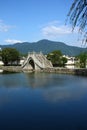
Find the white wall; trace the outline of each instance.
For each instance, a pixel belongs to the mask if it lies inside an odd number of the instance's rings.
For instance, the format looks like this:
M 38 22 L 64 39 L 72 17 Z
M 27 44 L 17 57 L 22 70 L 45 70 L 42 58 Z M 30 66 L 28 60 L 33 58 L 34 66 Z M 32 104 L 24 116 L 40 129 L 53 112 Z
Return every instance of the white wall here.
M 0 65 L 4 65 L 5 64 L 1 61 L 0 60 Z

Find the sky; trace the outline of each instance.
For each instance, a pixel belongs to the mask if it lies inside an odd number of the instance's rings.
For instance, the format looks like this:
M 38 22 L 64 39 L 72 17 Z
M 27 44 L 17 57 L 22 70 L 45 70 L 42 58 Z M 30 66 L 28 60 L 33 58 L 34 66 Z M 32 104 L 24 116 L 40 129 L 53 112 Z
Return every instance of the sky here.
M 46 39 L 54 41 L 58 41 L 66 43 L 68 45 L 77 46 L 81 46 L 81 44 L 80 37 L 78 33 L 78 29 L 77 26 L 73 33 L 72 30 L 72 28 L 68 21 L 67 24 L 68 25 L 65 25 L 68 12 L 73 1 L 74 0 L 0 0 L 0 45 L 8 44 L 12 44 L 17 43 L 17 42 L 21 44 L 23 42 L 36 42 L 43 39 Z

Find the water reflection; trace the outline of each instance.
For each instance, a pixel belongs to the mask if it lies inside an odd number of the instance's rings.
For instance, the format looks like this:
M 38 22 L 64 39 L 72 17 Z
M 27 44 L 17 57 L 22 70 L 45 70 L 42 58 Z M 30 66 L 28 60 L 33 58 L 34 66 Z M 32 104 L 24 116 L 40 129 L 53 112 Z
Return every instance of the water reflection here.
M 86 89 L 82 88 L 79 88 L 79 89 L 75 91 L 75 88 L 73 89 L 69 90 L 71 89 L 65 89 L 67 90 L 61 89 L 62 90 L 58 89 L 54 90 L 50 90 L 44 93 L 44 97 L 47 101 L 52 102 L 59 102 L 64 101 L 74 100 L 78 101 L 76 100 L 81 100 L 82 97 L 83 99 L 83 95 L 84 97 L 87 93 L 87 87 Z
M 69 100 L 79 100 L 84 96 L 82 95 L 86 95 L 87 91 L 87 87 L 86 83 L 87 78 L 85 77 L 84 79 L 84 77 L 69 75 L 53 74 L 37 73 L 33 74 L 34 73 L 30 74 L 26 74 L 27 79 L 30 87 L 36 89 L 42 89 L 45 91 L 42 91 L 42 95 L 44 99 L 50 102 L 55 102 Z
M 9 88 L 9 90 L 4 89 L 3 92 L 1 90 L 0 93 L 1 94 L 1 92 L 3 93 L 4 91 L 4 95 L 10 91 L 12 92 L 12 91 L 17 93 L 17 89 L 19 89 L 22 93 L 22 88 L 28 88 L 27 91 L 29 91 L 29 92 L 33 90 L 34 93 L 36 93 L 36 91 L 41 91 L 37 94 L 41 94 L 44 99 L 50 102 L 55 102 L 67 100 L 78 100 L 84 96 L 87 92 L 87 78 L 85 77 L 76 76 L 70 75 L 52 74 L 46 73 L 21 73 L 19 74 L 12 74 L 0 75 L 0 88 L 7 87 L 5 88 Z M 0 94 L 0 98 L 1 99 L 4 101 L 5 101 L 4 96 L 2 98 L 1 95 Z M 0 101 L 1 103 L 2 101 L 0 100 Z
M 60 75 L 59 78 L 57 73 L 57 75 L 55 74 L 56 75 L 45 73 L 31 73 L 33 74 L 29 73 L 26 73 L 25 75 L 27 79 L 28 83 L 31 88 L 42 88 L 46 89 L 50 87 L 50 88 L 53 87 L 54 87 L 59 84 L 61 86 L 62 85 L 63 87 L 64 82 L 62 82 L 62 77 Z M 65 77 L 63 80 L 66 80 Z
M 43 130 L 72 130 L 87 130 L 87 78 L 85 77 L 76 76 L 70 75 L 52 74 L 46 73 L 34 73 L 28 74 L 24 73 L 20 73 L 18 74 L 3 74 L 5 75 L 0 74 L 0 130 L 7 130 L 5 129 L 12 130 L 17 130 L 21 129 L 26 130 L 36 130 L 34 129 Z
M 3 74 L 0 74 L 0 87 L 6 87 L 6 88 L 19 88 L 19 87 L 22 87 L 22 85 L 24 85 L 24 81 L 26 83 L 25 79 L 24 79 L 24 75 L 22 73 L 3 73 Z M 24 79 L 24 80 L 23 79 Z

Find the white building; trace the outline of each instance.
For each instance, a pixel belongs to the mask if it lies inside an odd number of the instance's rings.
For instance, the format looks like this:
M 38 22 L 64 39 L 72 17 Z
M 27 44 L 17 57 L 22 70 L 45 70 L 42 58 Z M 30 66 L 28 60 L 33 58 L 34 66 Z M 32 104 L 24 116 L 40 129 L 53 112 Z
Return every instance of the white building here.
M 23 56 L 20 60 L 19 65 L 22 65 L 26 58 L 24 57 Z
M 3 60 L 2 62 L 2 57 L 0 55 L 0 65 L 4 65 Z
M 68 68 L 75 68 L 75 57 L 66 56 L 64 55 L 63 57 L 67 58 L 67 62 L 65 67 Z
M 4 65 L 4 63 L 2 61 L 2 57 L 0 55 L 0 65 Z M 1 47 L 0 50 L 1 51 L 2 51 Z

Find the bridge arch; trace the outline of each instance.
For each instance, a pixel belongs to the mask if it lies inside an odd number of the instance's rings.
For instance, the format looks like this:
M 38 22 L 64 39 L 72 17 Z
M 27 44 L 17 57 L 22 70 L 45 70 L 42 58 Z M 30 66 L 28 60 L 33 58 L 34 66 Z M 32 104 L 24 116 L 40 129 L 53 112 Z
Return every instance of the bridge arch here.
M 34 60 L 30 57 L 28 61 L 28 62 L 31 67 L 31 69 L 35 70 L 35 65 Z
M 50 61 L 46 59 L 45 54 L 44 56 L 41 52 L 39 53 L 31 52 L 33 53 L 28 53 L 28 55 L 24 62 L 23 62 L 22 66 L 23 70 L 33 70 L 37 71 L 41 70 L 45 68 L 48 68 L 53 67 L 51 62 Z

